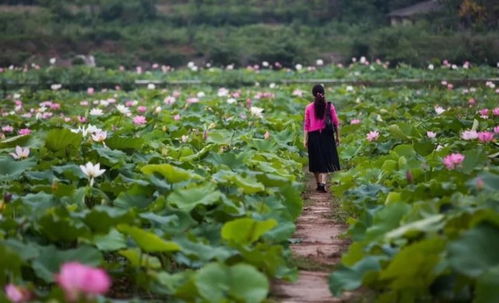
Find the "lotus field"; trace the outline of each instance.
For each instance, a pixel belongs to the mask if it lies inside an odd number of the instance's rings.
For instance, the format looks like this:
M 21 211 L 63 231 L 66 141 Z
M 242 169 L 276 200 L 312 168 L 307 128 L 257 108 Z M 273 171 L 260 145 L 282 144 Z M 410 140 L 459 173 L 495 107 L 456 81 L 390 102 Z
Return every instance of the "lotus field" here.
M 302 142 L 304 106 L 312 100 L 309 85 L 262 85 L 227 87 L 202 85 L 159 88 L 152 85 L 131 90 L 89 88 L 81 92 L 65 90 L 64 85 L 36 91 L 21 88 L 3 97 L 0 110 L 0 302 L 100 302 L 113 301 L 198 302 L 270 302 L 270 282 L 276 279 L 295 280 L 297 271 L 290 249 L 296 220 L 302 211 L 307 161 Z M 328 280 L 334 296 L 346 291 L 361 291 L 375 302 L 492 302 L 499 297 L 499 134 L 499 92 L 492 82 L 460 87 L 445 82 L 436 86 L 376 88 L 326 85 L 326 97 L 335 104 L 341 121 L 342 142 L 339 148 L 343 171 L 332 176 L 330 190 L 348 216 L 350 245 Z M 377 70 L 356 66 L 366 78 L 375 78 Z M 3 78 L 20 76 L 14 72 L 4 72 Z M 468 73 L 461 68 L 455 72 L 457 78 Z M 498 75 L 497 69 L 487 68 L 487 74 Z M 270 81 L 277 75 L 267 71 Z

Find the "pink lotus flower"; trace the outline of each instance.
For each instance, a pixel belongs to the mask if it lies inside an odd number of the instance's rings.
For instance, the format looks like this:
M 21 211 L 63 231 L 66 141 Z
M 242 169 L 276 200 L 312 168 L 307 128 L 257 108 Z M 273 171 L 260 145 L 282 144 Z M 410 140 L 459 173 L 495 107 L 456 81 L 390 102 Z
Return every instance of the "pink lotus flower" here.
M 178 98 L 181 94 L 181 92 L 176 90 L 172 93 L 172 95 L 173 97 Z
M 499 107 L 497 107 L 492 110 L 494 111 L 492 111 L 494 116 L 499 116 Z
M 303 95 L 303 91 L 299 89 L 295 89 L 292 93 L 293 96 L 302 97 Z
M 125 106 L 130 107 L 135 106 L 137 103 L 138 102 L 134 100 L 130 100 L 125 102 Z
M 61 106 L 59 103 L 52 103 L 49 105 L 51 110 L 59 110 Z
M 354 119 L 350 121 L 351 126 L 352 125 L 356 125 L 361 123 L 361 120 L 359 119 Z
M 431 131 L 427 131 L 427 137 L 430 138 L 434 138 L 436 137 L 436 133 Z
M 195 97 L 190 97 L 192 98 L 189 98 L 185 101 L 189 104 L 198 103 L 199 101 L 199 99 Z
M 77 118 L 78 122 L 83 123 L 87 122 L 87 121 L 86 117 L 81 116 L 77 116 Z
M 14 128 L 12 126 L 8 125 L 4 126 L 2 128 L 3 133 L 4 132 L 13 132 Z
M 443 159 L 443 164 L 450 170 L 454 169 L 458 166 L 463 162 L 465 157 L 462 154 L 458 153 L 454 153 L 447 156 Z
M 488 118 L 489 110 L 487 109 L 483 109 L 479 111 L 480 117 L 484 119 L 487 119 Z
M 489 142 L 493 141 L 494 137 L 494 133 L 492 132 L 485 131 L 483 132 L 479 132 L 477 133 L 479 141 L 485 143 L 485 142 Z
M 181 119 L 181 116 L 178 114 L 177 113 L 174 117 L 174 120 L 177 121 Z
M 477 138 L 478 137 L 478 133 L 474 130 L 466 130 L 461 133 L 461 138 L 465 140 L 472 140 Z
M 31 299 L 31 295 L 29 291 L 26 289 L 19 286 L 17 286 L 13 284 L 9 284 L 5 286 L 5 293 L 8 300 L 13 303 L 20 303 L 27 302 Z
M 471 107 L 472 106 L 476 104 L 476 100 L 474 98 L 470 98 L 468 101 L 468 103 Z
M 164 103 L 167 105 L 171 105 L 175 103 L 176 102 L 176 98 L 172 96 L 169 96 L 164 99 Z
M 499 126 L 495 126 L 494 128 L 494 132 L 495 134 L 499 134 Z
M 89 95 L 93 95 L 95 92 L 94 88 L 90 87 L 88 88 L 87 89 L 87 94 Z
M 266 139 L 266 140 L 270 138 L 270 134 L 267 130 L 264 134 L 264 139 Z
M 145 113 L 147 111 L 147 107 L 145 106 L 138 106 L 137 109 L 137 111 L 141 113 Z
M 140 116 L 135 116 L 133 119 L 133 123 L 137 125 L 143 125 L 147 123 L 146 118 L 144 116 L 138 115 Z
M 373 141 L 376 141 L 379 137 L 379 132 L 377 131 L 371 131 L 367 134 L 366 139 L 371 142 Z
M 90 298 L 104 294 L 108 291 L 111 285 L 111 280 L 106 272 L 101 269 L 88 266 L 75 262 L 70 262 L 62 265 L 60 272 L 56 276 L 56 281 L 64 291 L 67 300 L 73 302 L 78 300 L 83 295 Z
M 19 135 L 28 135 L 32 133 L 32 131 L 30 129 L 26 128 L 22 129 L 21 129 L 18 131 Z
M 80 104 L 82 106 L 88 106 L 89 104 L 89 102 L 87 101 L 81 101 Z

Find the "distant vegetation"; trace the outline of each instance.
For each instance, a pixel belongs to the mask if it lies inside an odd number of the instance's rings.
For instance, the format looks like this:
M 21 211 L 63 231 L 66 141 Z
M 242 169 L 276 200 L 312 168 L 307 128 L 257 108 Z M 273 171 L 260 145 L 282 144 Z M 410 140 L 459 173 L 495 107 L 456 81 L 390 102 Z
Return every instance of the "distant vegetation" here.
M 499 61 L 499 4 L 495 1 L 463 0 L 441 0 L 444 10 L 420 18 L 412 25 L 390 27 L 387 15 L 392 10 L 415 4 L 419 0 L 313 0 L 248 0 L 201 0 L 171 1 L 149 0 L 74 0 L 70 1 L 40 0 L 9 1 L 3 0 L 0 4 L 0 66 L 33 62 L 46 63 L 50 57 L 57 57 L 60 64 L 82 64 L 75 56 L 81 54 L 96 56 L 97 65 L 108 67 L 147 65 L 155 63 L 175 66 L 184 65 L 189 61 L 210 62 L 214 65 L 236 64 L 241 65 L 278 61 L 286 67 L 299 63 L 307 64 L 318 58 L 335 62 L 349 61 L 351 57 L 365 56 L 371 60 L 379 58 L 395 64 L 402 62 L 421 66 L 437 60 L 446 59 L 459 63 L 469 60 L 475 63 L 494 65 Z

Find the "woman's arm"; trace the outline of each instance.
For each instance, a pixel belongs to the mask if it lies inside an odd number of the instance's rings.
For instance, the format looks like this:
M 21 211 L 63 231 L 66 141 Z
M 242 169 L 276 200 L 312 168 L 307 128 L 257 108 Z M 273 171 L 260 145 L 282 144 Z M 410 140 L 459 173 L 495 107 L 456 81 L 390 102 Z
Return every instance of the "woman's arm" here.
M 339 126 L 335 127 L 335 137 L 336 145 L 339 146 L 340 142 L 340 135 Z
M 307 148 L 308 142 L 308 131 L 310 128 L 310 119 L 309 112 L 306 107 L 304 115 L 304 136 L 303 143 L 305 148 Z
M 334 105 L 331 104 L 331 113 L 332 121 L 335 127 L 335 137 L 336 145 L 338 146 L 340 143 L 340 137 L 339 124 L 339 119 L 336 111 Z

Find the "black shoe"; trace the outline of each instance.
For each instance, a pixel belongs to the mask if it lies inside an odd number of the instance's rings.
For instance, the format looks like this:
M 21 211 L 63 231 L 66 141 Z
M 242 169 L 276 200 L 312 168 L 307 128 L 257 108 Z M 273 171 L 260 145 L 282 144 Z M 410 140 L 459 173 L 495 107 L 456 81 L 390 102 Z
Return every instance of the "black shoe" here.
M 321 187 L 321 185 L 322 184 L 318 183 L 317 184 L 316 190 L 319 191 Z
M 322 193 L 327 193 L 326 186 L 326 184 L 320 184 L 318 188 L 318 191 Z

